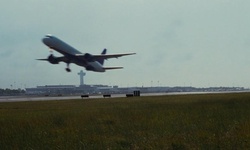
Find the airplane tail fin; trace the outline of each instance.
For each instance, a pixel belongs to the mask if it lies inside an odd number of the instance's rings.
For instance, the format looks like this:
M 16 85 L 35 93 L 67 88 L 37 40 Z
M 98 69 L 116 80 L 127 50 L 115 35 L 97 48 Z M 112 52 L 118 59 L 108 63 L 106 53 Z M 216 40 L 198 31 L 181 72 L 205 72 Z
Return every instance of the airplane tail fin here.
M 97 61 L 102 65 L 104 64 L 104 59 L 103 58 L 99 58 Z M 106 47 L 102 52 L 102 53 L 100 54 L 105 55 L 107 51 Z
M 106 47 L 102 52 L 101 54 L 106 54 L 107 50 Z

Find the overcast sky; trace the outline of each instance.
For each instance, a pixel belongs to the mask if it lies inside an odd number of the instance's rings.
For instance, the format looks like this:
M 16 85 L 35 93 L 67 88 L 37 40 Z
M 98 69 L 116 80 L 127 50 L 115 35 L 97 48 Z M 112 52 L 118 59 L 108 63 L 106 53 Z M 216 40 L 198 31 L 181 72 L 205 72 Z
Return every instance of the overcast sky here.
M 105 84 L 123 86 L 186 86 L 202 87 L 219 86 L 237 86 L 250 87 L 250 4 L 250 0 L 125 0 L 20 0 L 0 0 L 0 88 L 8 88 L 12 86 L 17 88 L 34 87 L 38 85 L 51 85 L 60 84 L 79 85 L 79 78 L 77 74 L 81 69 L 86 72 L 85 84 Z M 136 55 L 124 57 L 117 59 L 111 59 L 105 62 L 105 66 L 124 66 L 124 70 L 114 70 L 103 73 L 88 72 L 82 67 L 71 64 L 72 73 L 65 72 L 66 64 L 53 65 L 46 62 L 34 60 L 38 58 L 47 58 L 50 53 L 48 48 L 40 40 L 48 33 L 52 34 L 84 53 L 99 54 L 104 48 L 108 48 L 108 53 L 136 52 Z M 58 53 L 54 52 L 54 56 L 62 56 Z

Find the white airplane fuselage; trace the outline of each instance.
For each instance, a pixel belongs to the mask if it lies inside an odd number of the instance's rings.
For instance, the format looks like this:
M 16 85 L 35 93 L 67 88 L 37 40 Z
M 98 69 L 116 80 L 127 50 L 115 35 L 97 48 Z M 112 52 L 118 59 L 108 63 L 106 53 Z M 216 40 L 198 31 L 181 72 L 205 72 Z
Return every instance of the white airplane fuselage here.
M 80 66 L 82 66 L 86 68 L 86 70 L 89 70 L 97 72 L 105 72 L 105 69 L 104 69 L 102 64 L 95 60 L 87 61 L 89 60 L 84 59 L 84 57 L 75 57 L 78 56 L 87 56 L 91 57 L 91 54 L 85 53 L 87 54 L 84 54 L 80 52 L 71 46 L 59 39 L 51 35 L 46 35 L 42 40 L 45 45 L 52 49 L 53 49 L 62 54 L 68 59 L 65 61 L 64 62 L 68 64 L 70 63 L 74 63 Z

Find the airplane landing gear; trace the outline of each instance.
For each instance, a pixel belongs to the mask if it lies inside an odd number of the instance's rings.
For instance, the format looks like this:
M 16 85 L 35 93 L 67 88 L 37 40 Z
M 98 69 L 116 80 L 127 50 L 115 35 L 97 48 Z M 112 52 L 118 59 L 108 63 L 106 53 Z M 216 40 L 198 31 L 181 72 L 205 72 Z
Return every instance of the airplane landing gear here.
M 66 68 L 67 73 L 68 72 L 71 72 L 71 69 L 70 68 Z
M 66 70 L 67 72 L 71 72 L 71 69 L 69 67 L 69 63 L 67 63 L 67 67 Z

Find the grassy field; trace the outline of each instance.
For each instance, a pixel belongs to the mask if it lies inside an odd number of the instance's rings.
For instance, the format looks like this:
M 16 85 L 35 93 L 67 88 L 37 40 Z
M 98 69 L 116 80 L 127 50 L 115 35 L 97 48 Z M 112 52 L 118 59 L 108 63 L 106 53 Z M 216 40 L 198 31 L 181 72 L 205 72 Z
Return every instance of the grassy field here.
M 196 95 L 159 96 L 151 97 L 116 98 L 106 99 L 92 99 L 56 101 L 26 102 L 0 103 L 0 149 L 102 149 L 250 149 L 250 93 L 239 93 L 237 94 L 218 94 Z

